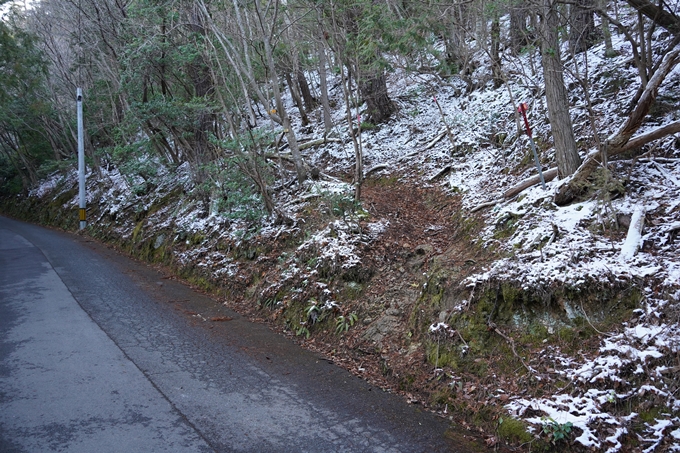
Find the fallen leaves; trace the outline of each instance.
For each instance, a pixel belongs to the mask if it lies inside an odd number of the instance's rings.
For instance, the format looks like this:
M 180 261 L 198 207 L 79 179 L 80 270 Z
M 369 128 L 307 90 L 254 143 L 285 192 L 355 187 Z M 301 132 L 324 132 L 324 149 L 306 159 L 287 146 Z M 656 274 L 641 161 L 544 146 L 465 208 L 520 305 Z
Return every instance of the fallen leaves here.
M 494 447 L 498 443 L 498 439 L 494 436 L 490 436 L 486 438 L 485 441 L 486 446 L 490 448 Z
M 228 316 L 218 316 L 214 317 L 211 317 L 210 320 L 212 322 L 224 322 L 233 320 L 233 318 Z

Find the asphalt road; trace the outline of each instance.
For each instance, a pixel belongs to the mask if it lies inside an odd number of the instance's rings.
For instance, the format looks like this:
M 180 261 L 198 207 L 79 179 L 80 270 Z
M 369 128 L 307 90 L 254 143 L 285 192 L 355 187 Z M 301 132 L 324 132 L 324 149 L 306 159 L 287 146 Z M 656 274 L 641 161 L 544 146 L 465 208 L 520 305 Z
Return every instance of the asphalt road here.
M 0 217 L 0 452 L 250 452 L 471 452 L 463 438 L 441 419 L 372 386 L 263 326 L 253 323 L 187 287 L 82 236 L 58 232 Z M 221 323 L 209 320 L 222 315 L 232 319 Z

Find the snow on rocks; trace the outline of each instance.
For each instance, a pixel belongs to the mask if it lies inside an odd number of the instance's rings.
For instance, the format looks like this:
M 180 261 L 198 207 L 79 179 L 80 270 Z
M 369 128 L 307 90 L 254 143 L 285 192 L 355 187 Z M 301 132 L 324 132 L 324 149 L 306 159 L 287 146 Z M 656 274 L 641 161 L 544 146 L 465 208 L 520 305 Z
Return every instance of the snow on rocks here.
M 506 405 L 508 411 L 537 427 L 543 427 L 546 423 L 571 424 L 581 432 L 574 440 L 583 446 L 613 453 L 621 450 L 621 437 L 629 433 L 627 426 L 640 419 L 637 413 L 623 414 L 618 406 L 633 398 L 646 399 L 652 404 L 666 409 L 658 412 L 652 423 L 645 422 L 639 441 L 648 452 L 657 451 L 664 440 L 666 448 L 670 439 L 677 439 L 668 435 L 674 427 L 676 433 L 680 419 L 676 416 L 680 403 L 675 394 L 677 390 L 666 378 L 669 374 L 678 372 L 677 367 L 668 367 L 680 351 L 679 324 L 660 323 L 657 318 L 651 317 L 635 325 L 624 328 L 621 333 L 604 338 L 598 355 L 579 363 L 571 359 L 553 360 L 564 367 L 556 371 L 573 384 L 567 393 L 536 399 L 517 399 Z M 671 445 L 671 451 L 677 451 L 678 443 Z
M 588 448 L 602 448 L 602 443 L 599 439 L 593 425 L 607 424 L 616 429 L 616 433 L 624 434 L 628 431 L 623 428 L 621 422 L 609 414 L 601 411 L 601 405 L 598 401 L 598 396 L 608 393 L 591 390 L 581 397 L 573 397 L 569 395 L 557 395 L 550 399 L 541 399 L 531 400 L 519 399 L 507 405 L 507 409 L 516 416 L 524 416 L 528 410 L 545 414 L 541 416 L 529 416 L 523 419 L 531 424 L 543 427 L 552 424 L 557 427 L 569 425 L 582 431 L 574 441 Z M 607 438 L 607 441 L 616 445 L 618 444 L 618 437 Z M 607 451 L 612 452 L 618 450 L 608 449 Z

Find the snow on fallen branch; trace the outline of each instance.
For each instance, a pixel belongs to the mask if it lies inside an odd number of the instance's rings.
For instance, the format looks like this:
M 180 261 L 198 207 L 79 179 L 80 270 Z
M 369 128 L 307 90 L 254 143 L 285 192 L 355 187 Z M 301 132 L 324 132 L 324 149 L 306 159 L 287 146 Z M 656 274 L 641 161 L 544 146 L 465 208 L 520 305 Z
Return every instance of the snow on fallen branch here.
M 539 183 L 540 181 L 540 175 L 536 175 L 522 181 L 511 188 L 505 191 L 503 195 L 505 199 L 511 198 L 520 193 L 526 189 Z M 558 169 L 555 167 L 543 172 L 544 179 L 547 183 L 552 180 L 556 177 L 558 173 Z
M 328 137 L 312 140 L 308 142 L 303 143 L 298 146 L 299 150 L 303 150 L 312 147 L 320 145 L 327 143 L 332 142 L 340 143 L 342 141 L 338 138 Z
M 365 172 L 364 177 L 368 177 L 373 172 L 387 168 L 389 168 L 389 164 L 383 163 L 382 164 L 374 165 L 376 166 L 372 167 Z
M 482 203 L 476 206 L 470 210 L 470 213 L 473 213 L 485 208 L 489 207 L 494 206 L 503 200 L 501 199 L 497 199 Z
M 503 197 L 497 199 L 482 203 L 472 208 L 469 212 L 473 213 L 488 207 L 494 206 L 505 199 L 512 198 L 528 188 L 540 183 L 540 175 L 535 175 L 520 182 L 503 193 Z M 543 172 L 544 180 L 547 182 L 551 181 L 558 175 L 558 169 L 555 167 Z
M 423 150 L 427 150 L 431 148 L 440 141 L 447 135 L 447 131 L 445 130 L 441 132 L 430 142 L 430 143 L 425 146 Z
M 657 162 L 655 160 L 651 160 L 652 165 L 654 165 L 657 170 L 669 181 L 673 183 L 676 187 L 680 187 L 680 180 L 679 180 L 662 166 Z
M 644 206 L 637 206 L 632 216 L 628 232 L 620 253 L 620 261 L 627 261 L 632 259 L 637 252 L 639 248 L 642 236 L 642 230 L 644 226 L 645 214 Z

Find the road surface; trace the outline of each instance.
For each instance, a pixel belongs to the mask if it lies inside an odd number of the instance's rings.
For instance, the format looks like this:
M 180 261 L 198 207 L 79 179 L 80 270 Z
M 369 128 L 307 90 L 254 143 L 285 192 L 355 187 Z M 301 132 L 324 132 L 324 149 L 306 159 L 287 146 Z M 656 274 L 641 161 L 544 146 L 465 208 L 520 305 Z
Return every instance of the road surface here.
M 53 451 L 99 453 L 112 452 L 417 452 L 471 451 L 461 435 L 452 433 L 447 422 L 371 385 L 260 325 L 254 324 L 204 296 L 85 237 L 58 232 L 0 217 L 0 452 L 44 452 Z M 213 317 L 228 317 L 230 321 L 212 322 Z

